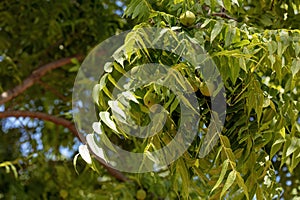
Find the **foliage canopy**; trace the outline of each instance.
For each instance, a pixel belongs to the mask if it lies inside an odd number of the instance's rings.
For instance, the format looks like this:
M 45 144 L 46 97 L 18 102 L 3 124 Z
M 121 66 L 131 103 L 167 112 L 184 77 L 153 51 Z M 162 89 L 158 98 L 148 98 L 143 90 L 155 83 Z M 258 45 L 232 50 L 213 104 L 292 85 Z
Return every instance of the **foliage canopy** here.
M 1 58 L 0 67 L 2 108 L 1 118 L 21 116 L 25 117 L 28 112 L 37 114 L 31 115 L 42 120 L 24 118 L 20 119 L 12 118 L 3 119 L 2 124 L 0 156 L 0 197 L 8 198 L 13 197 L 54 199 L 58 197 L 65 199 L 80 199 L 84 198 L 97 199 L 182 199 L 271 199 L 275 198 L 296 199 L 300 197 L 299 181 L 300 177 L 299 165 L 300 159 L 300 29 L 300 1 L 250 0 L 202 0 L 198 1 L 180 0 L 167 1 L 133 0 L 127 3 L 124 18 L 120 17 L 124 5 L 119 1 L 64 1 L 58 2 L 37 0 L 28 2 L 6 1 L 1 2 L 0 41 Z M 195 92 L 201 110 L 198 128 L 199 134 L 181 157 L 159 172 L 137 174 L 123 173 L 127 178 L 123 179 L 113 173 L 94 157 L 92 165 L 86 166 L 79 157 L 74 160 L 78 176 L 73 168 L 72 159 L 76 153 L 79 143 L 70 132 L 72 127 L 60 118 L 71 120 L 71 101 L 72 85 L 83 55 L 87 55 L 94 45 L 115 33 L 128 29 L 135 24 L 133 31 L 126 36 L 121 54 L 114 54 L 115 61 L 109 65 L 109 69 L 100 79 L 94 98 L 97 110 L 101 114 L 102 129 L 113 143 L 127 150 L 138 152 L 154 151 L 165 145 L 173 138 L 180 121 L 181 110 L 177 98 L 167 88 L 152 83 L 134 91 L 129 105 L 124 111 L 135 124 L 144 125 L 150 124 L 149 109 L 153 104 L 161 104 L 168 112 L 166 123 L 161 131 L 155 136 L 142 139 L 137 139 L 130 136 L 120 127 L 112 128 L 111 124 L 121 119 L 111 111 L 112 90 L 117 86 L 116 82 L 128 71 L 139 65 L 147 63 L 158 63 L 169 66 L 186 78 Z M 208 53 L 220 72 L 225 89 L 227 110 L 224 127 L 221 131 L 214 130 L 220 139 L 210 152 L 204 157 L 199 157 L 199 151 L 203 143 L 203 139 L 209 132 L 208 125 L 211 119 L 211 98 L 220 94 L 217 84 L 208 94 L 204 92 L 203 77 L 197 67 L 171 52 L 150 48 L 157 37 L 162 37 L 162 33 L 146 38 L 142 28 L 147 27 L 165 28 L 168 33 L 174 33 L 175 44 L 165 40 L 165 45 L 186 45 L 183 51 L 192 49 L 187 40 L 195 41 Z M 6 95 L 14 95 L 8 90 L 23 82 L 40 65 L 44 65 L 53 61 L 71 57 L 68 61 L 47 75 L 33 80 L 36 84 L 5 102 Z M 187 11 L 195 13 L 194 23 L 181 24 L 180 16 Z M 63 147 L 73 154 L 67 158 L 61 155 Z M 28 111 L 21 115 L 11 111 Z M 55 126 L 55 122 L 66 127 Z M 45 118 L 40 112 L 48 114 Z M 54 119 L 48 116 L 60 117 Z

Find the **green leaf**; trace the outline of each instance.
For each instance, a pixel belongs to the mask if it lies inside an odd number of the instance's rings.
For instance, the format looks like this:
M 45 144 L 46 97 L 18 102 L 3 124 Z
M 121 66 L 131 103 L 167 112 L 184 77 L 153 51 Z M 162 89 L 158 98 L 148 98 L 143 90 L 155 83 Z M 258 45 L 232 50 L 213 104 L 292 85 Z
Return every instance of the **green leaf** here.
M 204 28 L 213 20 L 211 19 L 205 19 L 204 23 L 200 26 L 200 28 Z
M 211 193 L 220 185 L 223 180 L 228 168 L 229 162 L 231 162 L 227 159 L 223 162 L 222 167 L 222 169 L 218 180 L 217 183 L 216 183 L 211 191 Z
M 136 52 L 136 40 L 135 35 L 137 34 L 133 31 L 132 31 L 128 33 L 125 40 L 125 46 L 124 50 L 125 50 L 124 54 L 125 54 L 127 59 L 130 60 L 132 55 Z
M 220 197 L 223 197 L 227 190 L 231 187 L 234 182 L 236 178 L 236 171 L 234 170 L 230 172 L 226 181 L 222 190 Z
M 299 58 L 295 58 L 292 62 L 291 69 L 293 77 L 299 72 L 300 68 L 300 59 Z
M 168 98 L 168 101 L 165 103 L 164 103 L 163 107 L 166 109 L 170 106 L 176 96 L 174 93 L 171 93 Z
M 76 64 L 74 65 L 80 66 L 80 64 L 77 58 L 71 58 L 71 63 Z
M 187 171 L 186 165 L 182 158 L 180 158 L 177 163 L 176 166 L 176 171 L 179 173 L 182 180 L 182 196 L 185 198 L 183 199 L 188 199 L 189 193 L 189 188 L 190 182 L 188 170 Z
M 126 74 L 126 72 L 123 67 L 118 64 L 119 63 L 114 62 L 113 64 L 114 68 L 115 69 L 122 74 Z
M 298 165 L 300 161 L 300 149 L 298 146 L 297 152 L 294 153 L 292 157 L 292 161 L 290 166 L 289 169 L 292 174 L 293 171 Z
M 231 0 L 223 0 L 224 5 L 225 9 L 229 11 L 230 13 L 231 11 Z
M 113 99 L 113 97 L 109 89 L 105 86 L 106 87 L 102 87 L 104 88 L 102 89 L 105 94 L 111 99 Z
M 111 74 L 108 74 L 108 79 L 114 86 L 120 90 L 122 90 L 122 88 L 118 85 L 116 81 Z
M 10 167 L 13 173 L 15 178 L 18 178 L 18 175 L 16 167 L 15 167 L 11 162 Z
M 227 47 L 232 44 L 236 33 L 236 28 L 229 25 L 226 27 L 225 36 L 225 45 L 223 46 Z
M 300 140 L 296 138 L 291 138 L 291 143 L 288 147 L 286 153 L 286 157 L 290 156 L 290 155 L 296 151 L 298 148 L 299 150 L 300 144 Z
M 277 48 L 277 43 L 274 41 L 269 41 L 271 42 L 267 43 L 268 50 L 270 55 L 274 54 L 276 52 Z
M 260 185 L 258 183 L 257 185 L 256 196 L 257 200 L 264 200 L 265 199 L 263 193 L 263 192 Z
M 108 74 L 104 74 L 101 78 L 99 82 L 99 86 L 96 86 L 99 88 L 98 92 L 103 89 L 106 85 L 107 78 Z
M 223 146 L 227 148 L 230 148 L 230 142 L 227 136 L 223 135 L 220 135 L 220 139 Z
M 291 144 L 291 140 L 289 134 L 286 138 L 286 140 L 284 144 L 282 152 L 282 156 L 280 168 L 284 165 L 289 157 L 287 157 L 287 150 L 290 146 Z
M 258 80 L 254 80 L 252 81 L 251 81 L 248 88 L 247 99 L 248 112 L 250 113 L 250 112 L 252 108 L 256 111 L 257 116 L 257 120 L 259 123 L 262 113 L 264 100 L 264 96 L 263 92 L 260 87 L 260 83 Z
M 228 159 L 233 163 L 235 163 L 235 161 L 236 159 L 234 154 L 233 153 L 231 148 L 225 148 L 224 151 L 225 149 L 225 153 Z
M 221 31 L 223 26 L 223 22 L 221 21 L 217 21 L 216 24 L 215 24 L 213 29 L 211 33 L 210 43 L 214 42 L 213 41 L 216 37 Z
M 177 107 L 180 102 L 178 99 L 179 98 L 175 98 L 173 102 L 170 107 L 170 116 Z
M 79 153 L 75 155 L 73 159 L 73 164 L 76 174 L 79 175 L 79 173 L 77 169 L 77 163 L 78 157 L 80 154 Z
M 208 127 L 208 130 L 202 143 L 201 149 L 200 149 L 199 153 L 199 157 L 202 158 L 203 158 L 212 150 L 219 140 L 219 136 L 221 131 L 219 127 L 222 127 L 222 125 L 218 117 L 218 114 L 214 112 L 212 112 L 212 118 L 210 123 Z
M 249 71 L 247 69 L 246 62 L 244 58 L 239 58 L 239 65 L 245 72 Z
M 243 40 L 239 42 L 238 42 L 233 45 L 235 48 L 242 47 L 247 45 L 251 43 L 250 42 L 249 40 Z
M 228 62 L 230 69 L 230 78 L 234 85 L 235 85 L 236 81 L 239 76 L 240 69 L 239 60 L 234 58 L 232 60 L 229 56 L 228 58 Z
M 248 200 L 249 200 L 249 195 L 247 186 L 245 184 L 244 180 L 241 176 L 239 172 L 236 172 L 237 178 L 237 182 L 239 186 L 240 187 L 242 188 L 247 199 Z
M 101 89 L 100 84 L 96 84 L 93 88 L 92 94 L 93 100 L 98 106 L 99 104 L 99 92 L 102 88 Z
M 132 0 L 128 6 L 127 7 L 124 14 L 126 15 L 124 16 L 130 16 L 133 18 L 131 19 L 138 18 L 140 20 L 144 20 L 149 16 L 150 12 L 152 9 L 148 1 L 144 0 L 138 1 L 140 0 Z

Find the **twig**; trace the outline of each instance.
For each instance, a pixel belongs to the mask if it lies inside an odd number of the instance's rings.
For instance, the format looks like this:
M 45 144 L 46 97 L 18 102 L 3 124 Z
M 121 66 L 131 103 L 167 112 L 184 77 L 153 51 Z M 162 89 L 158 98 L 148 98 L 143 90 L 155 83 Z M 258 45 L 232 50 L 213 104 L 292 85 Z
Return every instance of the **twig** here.
M 37 80 L 37 83 L 41 85 L 44 89 L 49 91 L 55 95 L 59 98 L 64 101 L 65 101 L 69 100 L 62 94 L 54 88 L 48 84 L 40 80 Z
M 3 92 L 0 96 L 0 105 L 5 103 L 9 101 L 15 97 L 19 95 L 23 92 L 30 87 L 38 80 L 48 72 L 52 70 L 63 66 L 67 64 L 71 63 L 71 59 L 76 58 L 79 60 L 82 60 L 83 58 L 84 57 L 80 55 L 76 55 L 76 56 L 65 58 L 49 63 L 40 67 L 34 71 L 33 70 L 32 74 L 27 77 L 21 84 L 10 90 Z
M 24 111 L 2 111 L 4 112 L 0 112 L 0 118 L 15 117 L 27 117 L 40 119 L 52 122 L 58 125 L 61 125 L 67 128 L 77 137 L 83 142 L 85 142 L 86 141 L 82 141 L 82 139 L 78 133 L 76 129 L 76 128 L 72 122 L 63 118 L 58 117 L 44 113 L 40 112 Z
M 219 12 L 221 13 L 212 13 L 213 16 L 218 16 L 222 18 L 229 19 L 231 19 L 236 21 L 238 20 L 230 16 L 224 12 Z

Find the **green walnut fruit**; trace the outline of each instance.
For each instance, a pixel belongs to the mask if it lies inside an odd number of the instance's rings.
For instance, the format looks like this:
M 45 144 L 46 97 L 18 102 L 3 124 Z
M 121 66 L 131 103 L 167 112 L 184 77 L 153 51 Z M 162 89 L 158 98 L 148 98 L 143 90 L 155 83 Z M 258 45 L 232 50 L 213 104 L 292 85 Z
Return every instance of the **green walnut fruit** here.
M 180 17 L 180 22 L 185 26 L 190 26 L 195 23 L 196 18 L 194 13 L 190 11 L 186 11 L 186 12 L 181 14 Z
M 200 85 L 200 92 L 205 96 L 211 96 L 214 90 L 216 89 L 214 84 L 212 83 L 207 83 L 201 82 Z
M 144 200 L 146 197 L 147 196 L 145 191 L 143 189 L 139 189 L 136 194 L 136 198 L 139 200 Z
M 150 92 L 147 92 L 144 97 L 143 100 L 145 105 L 149 108 L 151 108 L 154 104 L 158 103 L 157 96 L 154 92 L 153 94 L 150 90 Z

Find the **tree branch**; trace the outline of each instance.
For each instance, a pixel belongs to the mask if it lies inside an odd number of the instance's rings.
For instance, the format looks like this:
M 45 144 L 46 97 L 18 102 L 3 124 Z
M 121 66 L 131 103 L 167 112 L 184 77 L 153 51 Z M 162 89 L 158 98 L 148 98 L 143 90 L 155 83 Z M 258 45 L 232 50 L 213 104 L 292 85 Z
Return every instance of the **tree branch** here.
M 22 111 L 3 111 L 5 112 L 0 112 L 0 120 L 1 118 L 14 117 L 27 117 L 40 119 L 52 122 L 58 125 L 61 125 L 67 128 L 77 137 L 83 142 L 79 135 L 76 129 L 76 128 L 72 122 L 63 118 L 57 117 L 44 113 L 40 112 Z
M 0 112 L 0 119 L 4 118 L 13 117 L 27 117 L 40 119 L 52 122 L 58 125 L 61 125 L 69 129 L 82 143 L 86 144 L 86 141 L 84 137 L 79 134 L 74 124 L 68 120 L 64 119 L 65 118 L 55 117 L 55 116 L 40 112 L 22 111 L 2 111 L 4 112 Z M 110 167 L 106 162 L 96 155 L 91 151 L 90 151 L 94 156 L 112 176 L 119 180 L 124 182 L 128 180 L 126 176 L 119 171 Z
M 224 12 L 219 12 L 221 13 L 212 13 L 212 16 L 218 16 L 222 18 L 229 19 L 231 19 L 237 21 L 237 19 L 230 16 Z
M 71 59 L 76 58 L 79 60 L 82 60 L 84 56 L 78 55 L 75 56 L 69 57 L 67 58 L 63 58 L 59 60 L 49 63 L 40 67 L 34 71 L 33 70 L 32 74 L 27 77 L 21 84 L 10 90 L 3 92 L 0 96 L 0 105 L 5 103 L 9 101 L 15 97 L 19 95 L 34 84 L 37 81 L 42 77 L 48 72 L 52 70 L 63 66 L 67 64 L 71 63 Z
M 37 80 L 36 82 L 41 85 L 44 89 L 49 91 L 51 92 L 59 98 L 64 101 L 67 101 L 67 97 L 66 97 L 54 88 L 48 84 L 40 80 Z

